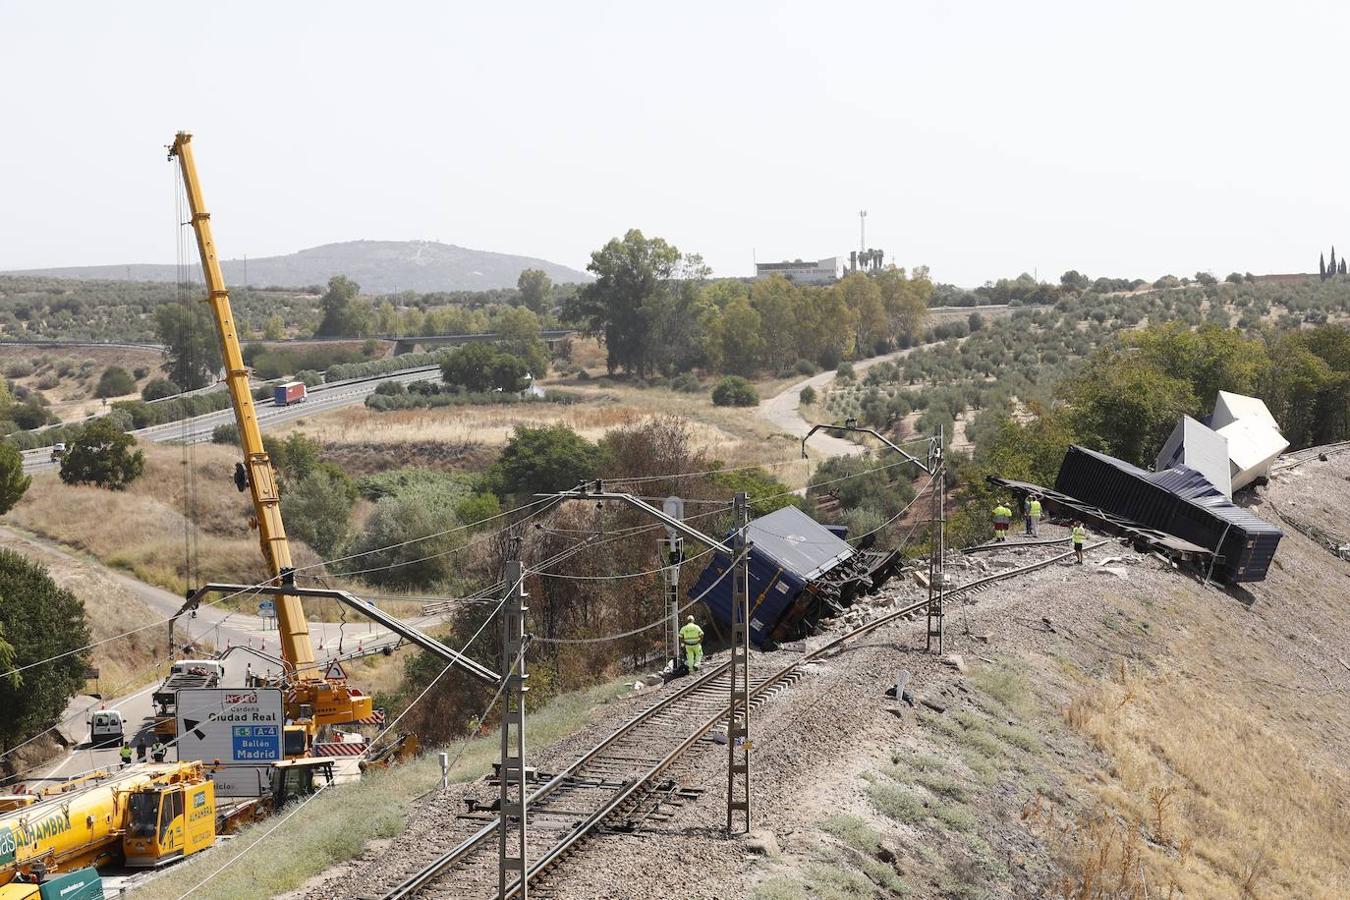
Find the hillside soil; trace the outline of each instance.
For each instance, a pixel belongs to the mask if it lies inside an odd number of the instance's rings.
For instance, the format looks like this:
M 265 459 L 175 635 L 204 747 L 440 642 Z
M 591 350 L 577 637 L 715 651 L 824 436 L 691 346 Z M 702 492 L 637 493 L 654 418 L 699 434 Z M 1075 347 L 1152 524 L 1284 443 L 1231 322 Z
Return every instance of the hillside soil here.
M 1056 564 L 948 605 L 946 657 L 925 653 L 922 619 L 887 627 L 808 669 L 807 678 L 766 702 L 753 720 L 754 828 L 751 838 L 724 836 L 725 748 L 705 741 L 681 776 L 682 785 L 703 791 L 699 800 L 669 810 L 673 818 L 629 834 L 606 834 L 554 871 L 547 892 L 557 898 L 894 897 L 962 898 L 1071 897 L 1337 898 L 1350 895 L 1350 814 L 1342 804 L 1350 785 L 1350 706 L 1350 613 L 1342 602 L 1350 567 L 1304 531 L 1343 533 L 1350 494 L 1349 454 L 1282 474 L 1248 503 L 1287 529 L 1268 580 L 1236 588 L 1205 587 L 1198 576 L 1111 543 L 1089 554 L 1089 565 Z M 427 852 L 420 839 L 452 828 L 464 794 L 486 797 L 492 790 L 478 782 L 416 807 L 408 835 L 310 891 L 311 897 L 355 895 L 398 854 Z M 617 705 L 590 729 L 536 754 L 541 767 L 570 758 L 633 711 L 638 699 Z M 1046 551 L 1012 548 L 953 562 L 957 583 L 1030 560 Z M 848 616 L 856 621 L 918 598 L 918 587 L 900 583 Z M 914 706 L 884 696 L 901 671 L 908 671 Z M 756 666 L 780 666 L 790 650 L 753 657 Z

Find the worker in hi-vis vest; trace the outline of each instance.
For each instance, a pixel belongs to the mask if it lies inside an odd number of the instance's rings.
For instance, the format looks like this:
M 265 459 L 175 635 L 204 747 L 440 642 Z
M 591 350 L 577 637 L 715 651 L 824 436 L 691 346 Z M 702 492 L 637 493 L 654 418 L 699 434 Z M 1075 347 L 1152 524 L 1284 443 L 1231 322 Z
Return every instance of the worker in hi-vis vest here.
M 1001 501 L 998 506 L 993 510 L 993 518 L 995 537 L 995 541 L 1000 542 L 1006 541 L 1007 534 L 1012 515 L 1012 510 Z
M 686 623 L 680 630 L 680 638 L 685 649 L 687 666 L 692 671 L 696 671 L 700 668 L 703 656 L 702 643 L 703 631 L 696 623 L 691 614 L 687 619 Z
M 1080 521 L 1074 520 L 1072 527 L 1072 537 L 1073 547 L 1076 557 L 1076 561 L 1078 565 L 1083 565 L 1083 552 L 1086 539 L 1086 530 L 1083 526 Z
M 1042 508 L 1039 496 L 1033 494 L 1030 499 L 1027 512 L 1027 520 L 1026 532 L 1028 536 L 1039 536 L 1039 523 L 1042 513 Z

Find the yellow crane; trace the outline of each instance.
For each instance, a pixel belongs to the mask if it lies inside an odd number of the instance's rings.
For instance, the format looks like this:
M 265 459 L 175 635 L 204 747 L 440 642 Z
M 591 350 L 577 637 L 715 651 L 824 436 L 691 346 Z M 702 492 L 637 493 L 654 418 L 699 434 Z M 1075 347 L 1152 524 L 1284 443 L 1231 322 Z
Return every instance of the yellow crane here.
M 179 163 L 208 292 L 206 300 L 212 312 L 244 456 L 243 466 L 255 513 L 250 523 L 256 528 L 271 584 L 276 586 L 276 616 L 281 645 L 281 657 L 288 669 L 287 719 L 307 726 L 307 749 L 320 725 L 352 723 L 372 715 L 372 699 L 339 680 L 326 680 L 317 663 L 300 595 L 285 588 L 294 587 L 294 567 L 282 517 L 277 479 L 263 442 L 226 286 L 196 170 L 190 134 L 179 131 L 169 149 L 169 157 Z

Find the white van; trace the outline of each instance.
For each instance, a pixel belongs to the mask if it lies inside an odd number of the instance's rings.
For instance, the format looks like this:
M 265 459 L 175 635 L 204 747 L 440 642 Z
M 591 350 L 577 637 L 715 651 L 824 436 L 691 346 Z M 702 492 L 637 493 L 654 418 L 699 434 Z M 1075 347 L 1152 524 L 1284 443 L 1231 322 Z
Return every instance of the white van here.
M 116 710 L 106 710 L 102 709 L 93 712 L 89 720 L 91 745 L 98 747 L 121 746 L 125 739 L 125 722 L 122 713 Z

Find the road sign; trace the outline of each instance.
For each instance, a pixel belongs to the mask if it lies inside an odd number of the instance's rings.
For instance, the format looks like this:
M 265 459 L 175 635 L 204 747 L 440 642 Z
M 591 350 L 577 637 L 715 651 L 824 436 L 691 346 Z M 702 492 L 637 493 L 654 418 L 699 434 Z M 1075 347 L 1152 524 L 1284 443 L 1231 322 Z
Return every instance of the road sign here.
M 235 797 L 261 797 L 270 787 L 270 766 L 251 766 L 237 765 L 215 767 L 212 776 L 216 796 Z
M 282 759 L 283 731 L 282 692 L 274 689 L 210 688 L 206 689 L 184 689 L 176 692 L 178 755 L 179 760 L 200 760 L 209 764 L 218 761 L 223 765 L 253 765 L 266 764 Z
M 336 679 L 345 680 L 348 676 L 338 660 L 334 659 L 326 669 L 324 679 Z
M 259 602 L 258 607 L 259 616 L 265 618 L 271 618 L 276 616 L 275 603 L 273 600 L 267 599 Z

